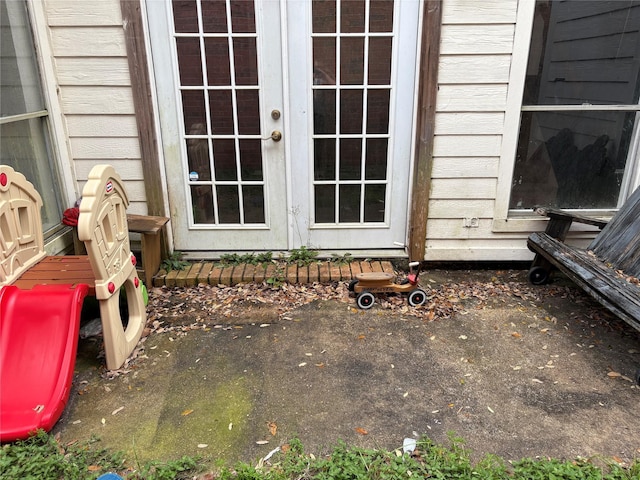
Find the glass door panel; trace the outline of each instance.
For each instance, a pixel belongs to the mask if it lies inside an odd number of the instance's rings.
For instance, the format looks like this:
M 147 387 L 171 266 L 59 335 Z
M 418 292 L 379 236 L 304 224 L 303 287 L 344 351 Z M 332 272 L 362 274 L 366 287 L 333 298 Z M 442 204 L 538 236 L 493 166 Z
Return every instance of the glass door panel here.
M 239 0 L 174 0 L 169 2 L 146 2 L 159 103 L 169 196 L 176 248 L 185 251 L 287 249 L 286 177 L 284 159 L 284 142 L 277 143 L 269 138 L 271 131 L 283 131 L 283 119 L 271 117 L 271 110 L 283 110 L 280 3 Z

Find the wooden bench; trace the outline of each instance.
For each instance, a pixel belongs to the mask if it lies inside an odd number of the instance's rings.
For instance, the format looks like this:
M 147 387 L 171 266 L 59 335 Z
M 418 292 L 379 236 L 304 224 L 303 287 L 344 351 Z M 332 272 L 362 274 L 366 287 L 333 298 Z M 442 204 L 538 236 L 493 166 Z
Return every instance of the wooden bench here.
M 555 209 L 538 209 L 539 213 L 547 214 L 550 219 L 546 231 L 531 234 L 527 242 L 528 248 L 536 254 L 529 273 L 529 280 L 535 284 L 547 283 L 553 268 L 557 268 L 599 302 L 631 326 L 640 331 L 640 286 L 637 281 L 640 276 L 640 187 L 633 194 L 609 222 L 573 214 Z M 574 221 L 599 227 L 601 231 L 586 249 L 568 246 L 564 242 L 567 232 Z
M 137 344 L 146 322 L 146 310 L 141 286 L 135 267 L 136 262 L 130 248 L 126 211 L 129 202 L 120 177 L 110 165 L 97 165 L 91 171 L 84 189 L 78 220 L 78 238 L 83 242 L 89 255 L 61 256 L 46 256 L 40 213 L 42 205 L 41 196 L 25 177 L 7 165 L 0 165 L 0 289 L 5 285 L 13 285 L 22 289 L 30 289 L 37 285 L 85 284 L 89 286 L 89 293 L 98 299 L 103 329 L 107 369 L 120 368 Z M 125 288 L 129 317 L 124 323 L 120 316 L 119 304 L 121 287 Z
M 166 217 L 128 214 L 127 219 L 129 232 L 139 233 L 141 236 L 141 268 L 138 269 L 138 274 L 142 276 L 148 288 L 153 287 L 153 277 L 159 270 L 162 259 L 161 242 L 161 232 L 164 226 L 170 219 Z

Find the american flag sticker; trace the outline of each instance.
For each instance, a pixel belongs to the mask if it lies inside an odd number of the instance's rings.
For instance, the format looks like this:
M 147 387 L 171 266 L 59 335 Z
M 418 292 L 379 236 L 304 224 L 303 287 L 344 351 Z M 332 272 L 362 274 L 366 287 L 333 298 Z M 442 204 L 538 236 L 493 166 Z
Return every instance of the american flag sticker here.
M 108 181 L 106 185 L 106 193 L 109 194 L 113 191 L 113 185 L 112 181 Z

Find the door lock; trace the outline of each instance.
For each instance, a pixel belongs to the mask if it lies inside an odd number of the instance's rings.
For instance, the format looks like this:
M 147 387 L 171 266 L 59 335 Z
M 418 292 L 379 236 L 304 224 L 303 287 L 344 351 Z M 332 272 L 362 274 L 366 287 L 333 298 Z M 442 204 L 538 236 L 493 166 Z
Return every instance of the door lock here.
M 277 120 L 280 118 L 281 114 L 281 113 L 279 110 L 275 109 L 271 111 L 271 115 L 272 119 Z

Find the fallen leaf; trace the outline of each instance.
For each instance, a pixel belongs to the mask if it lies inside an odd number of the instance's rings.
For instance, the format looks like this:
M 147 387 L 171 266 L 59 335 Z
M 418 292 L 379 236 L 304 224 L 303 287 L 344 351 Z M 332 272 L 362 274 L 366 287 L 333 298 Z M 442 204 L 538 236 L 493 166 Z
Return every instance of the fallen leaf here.
M 272 436 L 275 436 L 277 432 L 277 424 L 274 422 L 268 422 L 267 424 L 270 432 Z
M 259 440 L 261 441 L 256 441 L 256 444 L 259 445 L 265 445 L 269 443 L 269 441 L 265 440 Z
M 363 435 L 368 435 L 368 431 L 366 429 L 359 427 L 358 427 L 354 429 L 358 434 Z
M 609 371 L 607 375 L 612 378 L 616 378 L 621 377 L 621 373 L 613 371 L 610 372 Z
M 285 444 L 280 447 L 280 448 L 283 453 L 287 453 L 290 449 L 291 448 L 289 444 Z
M 522 335 L 517 332 L 513 332 L 511 335 L 515 338 L 521 338 Z
M 181 414 L 182 416 L 186 416 L 189 415 L 195 411 L 192 409 L 186 409 L 188 410 L 184 410 Z
M 124 406 L 122 406 L 116 409 L 112 412 L 112 415 L 115 415 L 124 409 Z
M 303 367 L 307 365 L 307 363 L 305 362 L 301 362 L 303 363 L 298 364 L 298 367 Z
M 101 467 L 96 465 L 91 465 L 87 467 L 87 470 L 91 472 L 95 472 L 101 470 Z
M 200 448 L 204 448 L 208 447 L 208 444 L 200 443 L 202 444 L 198 444 L 197 447 Z

